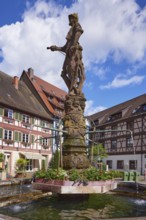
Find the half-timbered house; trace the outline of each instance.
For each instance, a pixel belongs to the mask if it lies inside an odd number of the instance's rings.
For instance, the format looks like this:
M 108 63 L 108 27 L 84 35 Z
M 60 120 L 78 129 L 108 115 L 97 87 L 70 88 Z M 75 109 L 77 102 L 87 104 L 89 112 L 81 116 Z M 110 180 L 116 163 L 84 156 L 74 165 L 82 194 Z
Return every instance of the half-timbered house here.
M 92 135 L 94 142 L 98 143 L 102 143 L 108 153 L 108 158 L 105 159 L 106 164 L 108 165 L 110 169 L 127 170 L 136 170 L 143 174 L 146 168 L 146 94 L 137 97 L 97 113 L 87 117 L 91 124 L 92 130 L 98 131 Z

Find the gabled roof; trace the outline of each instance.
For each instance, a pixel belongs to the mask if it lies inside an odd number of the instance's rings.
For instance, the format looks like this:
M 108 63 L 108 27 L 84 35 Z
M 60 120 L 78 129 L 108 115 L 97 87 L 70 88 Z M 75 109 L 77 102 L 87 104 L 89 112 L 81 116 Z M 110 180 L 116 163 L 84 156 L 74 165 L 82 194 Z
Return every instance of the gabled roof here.
M 28 78 L 34 87 L 36 91 L 41 98 L 45 105 L 49 111 L 51 113 L 55 116 L 59 116 L 58 115 L 55 111 L 55 107 L 62 110 L 64 109 L 60 104 L 59 102 L 61 101 L 64 102 L 65 98 L 65 97 L 67 94 L 66 92 L 59 88 L 43 80 L 35 75 L 34 76 L 33 69 L 29 68 L 31 69 L 28 69 L 28 73 L 27 71 L 23 71 L 23 74 L 21 75 L 25 74 Z M 52 96 L 52 100 L 50 100 L 49 101 L 48 96 Z
M 119 104 L 110 108 L 104 110 L 96 113 L 87 117 L 90 120 L 94 120 L 92 121 L 103 119 L 99 122 L 102 124 L 104 124 L 111 115 L 117 114 L 121 112 L 122 114 L 122 120 L 123 118 L 127 118 L 131 116 L 132 116 L 136 109 L 138 109 L 140 105 L 146 104 L 146 94 L 142 94 L 144 95 L 139 96 L 125 102 Z
M 7 106 L 10 108 L 19 110 L 19 111 L 32 114 L 38 117 L 41 117 L 47 119 L 52 120 L 51 116 L 50 116 L 40 103 L 33 93 L 29 89 L 24 82 L 18 79 L 18 77 L 12 77 L 3 72 L 0 71 L 0 104 L 3 105 Z M 16 86 L 14 82 L 14 78 L 17 79 L 18 86 Z

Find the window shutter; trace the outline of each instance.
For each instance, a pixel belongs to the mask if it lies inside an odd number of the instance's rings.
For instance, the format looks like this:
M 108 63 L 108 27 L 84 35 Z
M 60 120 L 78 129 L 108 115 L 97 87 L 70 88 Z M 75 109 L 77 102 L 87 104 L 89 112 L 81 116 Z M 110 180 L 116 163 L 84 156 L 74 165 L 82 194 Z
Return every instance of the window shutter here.
M 4 129 L 0 128 L 0 139 L 4 138 L 3 137 L 3 130 Z
M 34 134 L 33 136 L 32 134 L 30 138 L 32 144 L 33 142 L 34 144 L 35 138 Z
M 4 109 L 2 108 L 0 108 L 0 115 L 2 115 L 3 117 L 4 113 Z
M 40 143 L 41 146 L 43 142 L 42 138 L 44 138 L 40 136 L 39 138 L 41 139 L 39 141 Z
M 15 111 L 14 117 L 16 120 L 21 121 L 22 121 L 22 115 L 20 113 L 16 112 Z
M 22 121 L 23 119 L 23 115 L 19 113 L 19 121 Z
M 16 131 L 14 131 L 14 140 L 17 142 L 20 140 L 18 139 L 19 137 L 19 133 Z
M 17 120 L 19 120 L 19 113 L 17 112 L 14 113 L 14 118 Z
M 44 123 L 41 119 L 40 121 L 40 126 L 43 127 L 44 127 Z
M 22 139 L 21 136 L 22 138 L 22 133 L 20 131 L 19 133 L 19 141 L 23 140 Z
M 34 117 L 30 118 L 30 123 L 33 124 L 34 124 L 34 118 L 32 118 Z
M 16 142 L 20 142 L 21 140 L 21 133 L 17 131 L 15 131 L 14 134 L 14 138 Z

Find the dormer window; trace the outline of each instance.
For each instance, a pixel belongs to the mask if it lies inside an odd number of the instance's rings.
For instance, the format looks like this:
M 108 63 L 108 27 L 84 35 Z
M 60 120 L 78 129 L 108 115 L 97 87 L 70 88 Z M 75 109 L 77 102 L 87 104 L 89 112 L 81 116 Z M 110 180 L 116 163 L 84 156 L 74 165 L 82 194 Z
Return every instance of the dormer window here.
M 135 108 L 132 112 L 133 114 L 137 113 L 141 113 L 145 111 L 146 111 L 146 104 L 143 104 Z
M 30 122 L 30 117 L 28 115 L 24 115 L 23 113 L 23 116 L 22 121 L 25 123 L 29 124 Z
M 118 112 L 109 116 L 107 121 L 112 121 L 117 120 L 121 118 L 122 118 L 122 112 Z
M 99 120 L 98 119 L 94 121 L 94 123 L 97 127 L 99 124 Z
M 143 105 L 142 106 L 142 111 L 146 111 L 146 104 L 145 104 Z
M 13 110 L 9 109 L 4 109 L 4 116 L 10 119 L 13 119 Z

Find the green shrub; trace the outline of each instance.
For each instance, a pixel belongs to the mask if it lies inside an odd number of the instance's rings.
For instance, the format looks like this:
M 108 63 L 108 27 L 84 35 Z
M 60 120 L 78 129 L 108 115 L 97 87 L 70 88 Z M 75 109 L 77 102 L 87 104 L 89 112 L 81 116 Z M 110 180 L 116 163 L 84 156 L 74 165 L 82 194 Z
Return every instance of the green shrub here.
M 17 172 L 21 172 L 26 170 L 27 160 L 23 158 L 19 158 L 16 162 L 16 167 L 15 167 Z
M 79 179 L 80 178 L 80 174 L 78 170 L 76 169 L 72 169 L 68 171 L 69 180 L 71 181 L 75 181 Z
M 0 153 L 0 162 L 4 162 L 4 154 L 2 153 Z

